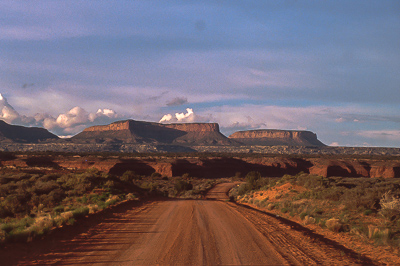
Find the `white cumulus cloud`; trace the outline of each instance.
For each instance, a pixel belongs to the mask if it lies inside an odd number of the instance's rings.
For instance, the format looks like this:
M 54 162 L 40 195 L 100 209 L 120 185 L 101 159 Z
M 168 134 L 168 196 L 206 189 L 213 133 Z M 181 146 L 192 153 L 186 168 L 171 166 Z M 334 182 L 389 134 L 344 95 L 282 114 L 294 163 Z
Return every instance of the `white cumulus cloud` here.
M 173 118 L 171 114 L 167 114 L 163 116 L 159 122 L 160 123 L 164 122 L 168 122 L 169 121 Z
M 175 117 L 172 116 L 172 114 L 167 114 L 163 116 L 159 122 L 159 123 L 166 122 L 192 122 L 194 121 L 196 116 L 195 115 L 192 108 L 187 108 L 186 111 L 186 113 L 175 113 Z
M 116 112 L 110 109 L 100 109 L 95 113 L 90 113 L 78 106 L 71 109 L 68 112 L 60 114 L 56 117 L 54 117 L 46 113 L 37 113 L 32 117 L 21 115 L 7 102 L 7 99 L 0 94 L 0 119 L 8 123 L 26 126 L 32 126 L 43 127 L 60 136 L 72 135 L 78 133 L 88 126 L 99 124 L 105 124 L 113 122 L 117 119 L 120 118 Z
M 0 94 L 0 110 L 1 108 L 0 115 L 0 119 L 5 121 L 9 123 L 18 118 L 19 116 L 18 112 L 16 112 L 12 106 L 8 103 L 6 97 L 5 99 L 1 93 Z

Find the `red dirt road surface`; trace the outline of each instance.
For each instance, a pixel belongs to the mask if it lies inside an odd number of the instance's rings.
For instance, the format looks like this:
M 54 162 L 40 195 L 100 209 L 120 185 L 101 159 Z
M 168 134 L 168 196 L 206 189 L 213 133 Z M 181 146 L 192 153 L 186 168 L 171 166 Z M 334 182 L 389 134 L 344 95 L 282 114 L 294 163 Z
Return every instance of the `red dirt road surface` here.
M 47 239 L 27 244 L 14 244 L 0 251 L 1 265 L 13 264 L 26 265 L 38 264 L 43 265 L 53 264 L 62 265 L 90 264 L 125 265 L 321 265 L 343 265 L 366 264 L 371 265 L 375 263 L 336 243 L 324 238 L 297 224 L 247 207 L 228 202 L 226 193 L 234 184 L 219 184 L 209 192 L 206 200 L 179 200 L 155 201 L 138 206 L 127 205 L 112 212 L 106 213 L 85 225 L 84 221 L 69 233 L 67 232 L 51 235 Z

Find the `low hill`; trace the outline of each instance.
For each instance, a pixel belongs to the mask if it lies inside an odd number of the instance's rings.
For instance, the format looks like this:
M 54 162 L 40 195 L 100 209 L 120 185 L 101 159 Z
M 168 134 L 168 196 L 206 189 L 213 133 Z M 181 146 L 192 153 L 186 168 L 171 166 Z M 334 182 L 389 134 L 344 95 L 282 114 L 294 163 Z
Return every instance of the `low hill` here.
M 0 142 L 5 142 L 30 143 L 36 143 L 46 141 L 54 141 L 59 139 L 57 136 L 51 133 L 47 130 L 43 128 L 18 126 L 16 125 L 11 125 L 1 120 L 0 121 Z
M 245 145 L 251 145 L 274 146 L 282 145 L 293 146 L 326 146 L 322 142 L 317 139 L 317 135 L 315 133 L 308 131 L 281 130 L 266 130 L 256 130 L 242 131 L 236 132 L 229 136 L 229 138 Z
M 84 142 L 89 143 L 123 143 L 152 144 L 167 144 L 192 145 L 233 145 L 235 141 L 229 139 L 220 133 L 218 124 L 214 123 L 196 123 L 174 124 L 163 124 L 151 122 L 129 120 L 124 121 L 120 121 L 104 126 L 94 126 L 86 129 L 72 138 L 72 142 L 80 143 Z

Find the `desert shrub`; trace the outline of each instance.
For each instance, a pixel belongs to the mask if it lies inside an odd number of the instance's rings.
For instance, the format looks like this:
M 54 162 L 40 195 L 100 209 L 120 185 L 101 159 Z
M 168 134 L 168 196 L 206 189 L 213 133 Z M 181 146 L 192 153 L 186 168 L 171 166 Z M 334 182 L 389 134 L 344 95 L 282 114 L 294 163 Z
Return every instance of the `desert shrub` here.
M 254 199 L 253 202 L 253 204 L 259 207 L 260 200 L 258 199 Z
M 288 208 L 284 207 L 285 208 L 281 208 L 281 212 L 284 213 L 286 213 L 290 210 Z
M 128 193 L 126 196 L 127 201 L 128 200 L 132 200 L 137 199 L 136 195 L 132 193 Z
M 4 184 L 0 186 L 0 195 L 1 197 L 5 197 L 11 194 L 11 192 L 15 190 L 16 186 L 14 183 L 6 183 L 8 184 Z
M 99 210 L 99 206 L 94 204 L 94 205 L 92 204 L 90 205 L 88 205 L 89 210 L 89 214 L 92 214 Z
M 400 198 L 393 195 L 391 191 L 387 191 L 382 197 L 380 201 L 381 208 L 380 213 L 382 215 L 386 218 L 392 221 L 400 217 Z
M 262 207 L 266 207 L 268 203 L 268 198 L 266 198 L 262 199 L 259 203 L 259 206 Z
M 187 179 L 190 178 L 190 174 L 188 173 L 184 173 L 182 176 L 183 179 Z
M 54 190 L 49 193 L 48 195 L 50 198 L 52 202 L 57 203 L 61 201 L 65 196 L 65 192 L 62 189 L 58 188 Z
M 373 239 L 375 242 L 387 245 L 390 238 L 390 230 L 387 228 L 381 229 L 375 226 L 371 225 L 369 225 L 368 228 L 368 237 L 369 239 Z
M 120 178 L 122 181 L 127 182 L 132 182 L 134 180 L 138 179 L 138 176 L 135 174 L 136 173 L 130 170 L 129 170 L 125 172 L 124 173 Z
M 67 211 L 69 212 L 63 212 L 58 215 L 54 220 L 55 224 L 59 226 L 65 223 L 69 220 L 74 216 L 72 211 Z
M 32 224 L 30 229 L 33 230 L 39 235 L 43 234 L 47 232 L 52 228 L 54 224 L 54 220 L 49 216 L 43 216 L 35 219 L 35 222 Z
M 109 192 L 105 192 L 101 194 L 95 194 L 89 195 L 89 200 L 90 202 L 95 204 L 99 204 L 106 201 L 110 196 L 110 194 Z
M 308 213 L 304 212 L 302 212 L 302 214 L 301 212 L 299 216 L 301 220 L 304 220 L 307 215 L 308 217 Z
M 7 214 L 11 216 L 15 216 L 16 214 L 21 213 L 26 211 L 26 207 L 22 200 L 16 195 L 11 195 L 7 197 L 6 197 L 2 205 Z
M 335 186 L 333 187 L 327 188 L 324 192 L 324 196 L 323 194 L 324 199 L 330 200 L 333 201 L 340 201 L 340 200 L 342 196 L 345 192 L 346 189 L 341 187 L 337 187 Z
M 61 175 L 56 173 L 50 173 L 52 174 L 48 174 L 41 176 L 40 176 L 36 179 L 39 180 L 43 182 L 47 182 L 51 180 L 55 180 L 54 181 L 61 177 Z
M 72 211 L 73 217 L 73 218 L 77 219 L 87 216 L 89 213 L 89 208 L 87 207 L 80 207 Z
M 364 210 L 363 214 L 367 216 L 372 214 L 374 212 L 370 209 L 365 209 L 367 210 Z
M 120 201 L 120 199 L 118 195 L 111 195 L 113 196 L 109 196 L 111 197 L 105 201 L 107 202 L 105 202 L 107 206 L 113 205 L 119 201 Z
M 152 179 L 153 178 L 161 178 L 162 175 L 160 173 L 154 172 L 151 174 Z
M 326 220 L 324 219 L 320 219 L 318 223 L 320 227 L 325 228 L 326 228 Z
M 237 190 L 238 191 L 238 195 L 242 196 L 243 195 L 252 190 L 252 186 L 248 183 L 244 183 L 240 185 Z
M 316 220 L 314 217 L 307 215 L 304 217 L 304 224 L 315 224 Z
M 141 188 L 145 190 L 146 190 L 151 193 L 156 192 L 158 188 L 158 184 L 154 182 L 144 182 L 141 184 Z
M 107 180 L 104 184 L 103 186 L 106 188 L 111 188 L 115 186 L 115 185 L 114 181 L 110 180 Z
M 342 228 L 342 224 L 339 219 L 335 218 L 330 218 L 332 219 L 327 220 L 325 224 L 328 229 L 334 232 L 339 232 Z
M 60 213 L 64 212 L 65 207 L 62 205 L 58 205 L 60 206 L 57 206 L 53 208 L 53 212 L 56 214 L 60 214 Z
M 249 184 L 254 188 L 257 186 L 257 181 L 261 178 L 261 174 L 259 172 L 255 171 L 253 171 L 249 172 L 246 176 L 246 182 Z
M 246 176 L 246 183 L 241 184 L 237 189 L 237 194 L 241 196 L 253 190 L 263 189 L 267 189 L 274 184 L 275 184 L 276 180 L 271 178 L 261 178 L 261 174 L 260 173 L 256 171 L 251 171 L 253 172 L 249 172 Z
M 296 175 L 295 183 L 299 185 L 303 186 L 310 189 L 318 188 L 322 188 L 329 187 L 330 182 L 329 178 L 325 178 L 321 176 L 307 174 L 303 173 L 299 173 L 301 174 Z
M 193 189 L 193 185 L 191 183 L 181 179 L 180 179 L 176 181 L 174 185 L 175 190 L 179 193 L 183 191 L 189 190 Z
M 381 195 L 377 189 L 371 188 L 364 188 L 360 186 L 351 189 L 347 189 L 343 195 L 342 194 L 341 200 L 346 206 L 347 207 L 351 209 L 360 209 L 358 208 L 371 209 L 376 208 L 379 202 L 379 199 Z

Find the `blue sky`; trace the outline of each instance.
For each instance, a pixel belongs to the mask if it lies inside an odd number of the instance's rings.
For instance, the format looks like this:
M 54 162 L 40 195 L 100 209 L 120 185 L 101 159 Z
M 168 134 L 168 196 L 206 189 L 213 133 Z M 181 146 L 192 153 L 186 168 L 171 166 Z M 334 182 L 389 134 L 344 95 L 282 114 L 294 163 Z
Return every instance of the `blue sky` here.
M 223 133 L 228 135 L 238 130 L 268 128 L 312 130 L 325 144 L 355 146 L 379 146 L 400 147 L 400 1 L 258 1 L 72 1 L 11 1 L 1 0 L 0 5 L 0 92 L 7 101 L 0 117 L 8 122 L 32 126 L 44 126 L 59 135 L 74 135 L 87 126 L 106 123 L 128 118 L 158 122 L 164 115 L 171 114 L 171 122 L 218 122 Z M 178 119 L 174 113 L 184 113 Z M 188 113 L 187 108 L 193 109 L 193 113 Z

